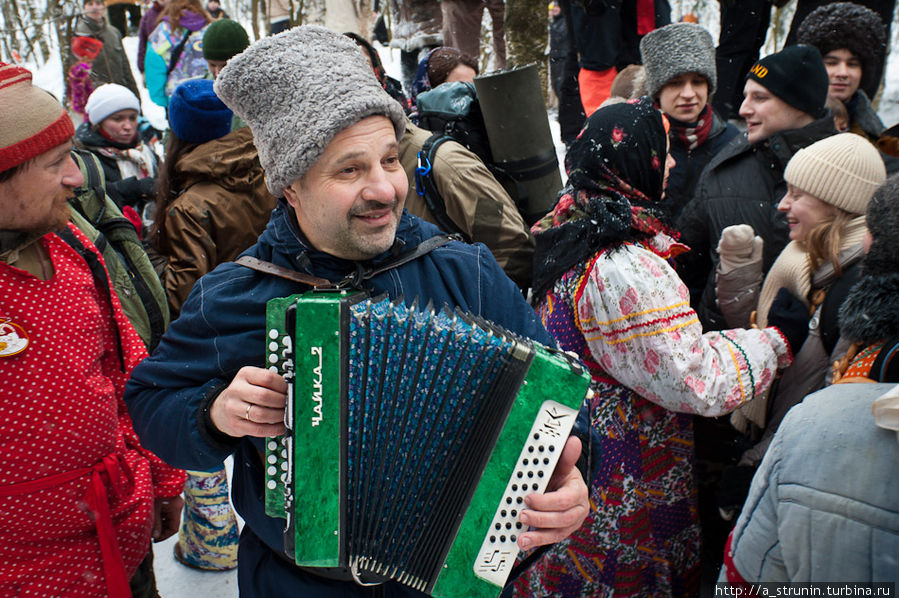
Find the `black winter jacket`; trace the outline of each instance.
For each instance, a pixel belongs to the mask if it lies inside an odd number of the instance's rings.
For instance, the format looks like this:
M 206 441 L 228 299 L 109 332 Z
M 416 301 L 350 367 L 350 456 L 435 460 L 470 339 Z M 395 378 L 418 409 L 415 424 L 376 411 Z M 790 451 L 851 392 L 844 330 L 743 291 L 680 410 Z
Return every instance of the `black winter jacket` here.
M 798 150 L 835 133 L 832 116 L 829 111 L 826 115 L 804 127 L 780 132 L 757 144 L 750 144 L 744 135 L 737 136 L 711 160 L 702 174 L 694 197 L 684 208 L 676 223 L 682 240 L 692 251 L 679 259 L 678 273 L 691 290 L 691 301 L 702 322 L 704 330 L 719 330 L 727 327 L 715 301 L 715 270 L 718 260 L 717 245 L 724 227 L 736 224 L 749 224 L 764 241 L 763 274 L 767 271 L 789 240 L 789 230 L 785 217 L 777 211 L 777 204 L 787 191 L 783 174 L 788 161 Z
M 690 152 L 679 137 L 672 136 L 670 153 L 676 162 L 675 167 L 671 169 L 665 199 L 661 205 L 670 213 L 672 221 L 676 221 L 686 205 L 694 195 L 701 175 L 705 167 L 729 142 L 740 134 L 739 130 L 732 124 L 726 122 L 714 113 L 712 126 L 707 141 Z

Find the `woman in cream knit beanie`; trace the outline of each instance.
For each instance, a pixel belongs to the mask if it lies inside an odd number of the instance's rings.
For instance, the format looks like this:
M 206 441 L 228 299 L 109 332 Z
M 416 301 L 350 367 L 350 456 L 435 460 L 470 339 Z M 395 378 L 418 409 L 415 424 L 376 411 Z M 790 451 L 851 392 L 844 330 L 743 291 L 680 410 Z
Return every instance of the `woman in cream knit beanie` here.
M 779 289 L 785 286 L 794 295 L 807 304 L 811 302 L 812 276 L 821 266 L 829 263 L 838 278 L 846 264 L 841 265 L 840 255 L 861 245 L 865 232 L 865 211 L 873 193 L 886 181 L 886 171 L 879 153 L 869 141 L 855 134 L 843 133 L 819 141 L 797 152 L 789 162 L 784 174 L 789 190 L 777 207 L 785 215 L 789 224 L 791 241 L 779 256 L 765 280 L 759 300 L 758 325 L 766 324 L 768 309 Z
M 765 326 L 769 323 L 769 311 L 779 291 L 784 288 L 809 309 L 810 319 L 808 336 L 803 344 L 792 348 L 796 358 L 794 364 L 784 372 L 776 396 L 769 397 L 770 408 L 765 401 L 755 401 L 733 414 L 732 423 L 739 429 L 746 429 L 746 418 L 765 430 L 764 439 L 744 456 L 744 461 L 753 464 L 759 462 L 781 418 L 791 406 L 808 394 L 823 387 L 832 361 L 842 349 L 822 340 L 821 302 L 825 299 L 841 302 L 842 298 L 828 296 L 829 291 L 849 269 L 857 266 L 864 254 L 862 244 L 866 232 L 865 212 L 873 194 L 886 180 L 885 168 L 879 153 L 873 145 L 861 136 L 845 133 L 823 139 L 797 152 L 787 165 L 784 175 L 789 190 L 777 207 L 785 215 L 790 227 L 790 242 L 780 254 L 765 278 L 758 301 L 756 325 Z

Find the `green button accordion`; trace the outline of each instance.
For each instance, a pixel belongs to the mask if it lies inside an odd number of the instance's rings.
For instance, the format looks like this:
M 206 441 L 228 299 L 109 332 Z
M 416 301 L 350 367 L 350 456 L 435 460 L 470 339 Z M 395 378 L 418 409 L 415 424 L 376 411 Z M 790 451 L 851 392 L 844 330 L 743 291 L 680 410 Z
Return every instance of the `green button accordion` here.
M 589 376 L 575 359 L 465 313 L 417 307 L 347 291 L 315 291 L 272 301 L 267 304 L 267 365 L 288 380 L 287 433 L 266 442 L 266 513 L 285 520 L 285 551 L 301 567 L 345 567 L 360 584 L 392 579 L 434 596 L 498 596 L 519 554 L 516 537 L 525 530 L 517 519 L 526 494 L 544 492 L 589 386 Z

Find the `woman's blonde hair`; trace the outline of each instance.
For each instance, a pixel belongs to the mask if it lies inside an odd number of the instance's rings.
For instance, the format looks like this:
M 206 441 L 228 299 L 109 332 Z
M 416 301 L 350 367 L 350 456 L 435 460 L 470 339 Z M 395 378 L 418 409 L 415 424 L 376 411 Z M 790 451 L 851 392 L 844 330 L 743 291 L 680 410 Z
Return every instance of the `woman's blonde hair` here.
M 836 277 L 842 276 L 842 269 L 839 263 L 839 255 L 841 248 L 843 234 L 847 225 L 858 216 L 831 205 L 831 215 L 826 217 L 824 221 L 817 224 L 809 233 L 804 243 L 809 257 L 811 272 L 815 272 L 819 266 L 828 261 L 832 264 Z

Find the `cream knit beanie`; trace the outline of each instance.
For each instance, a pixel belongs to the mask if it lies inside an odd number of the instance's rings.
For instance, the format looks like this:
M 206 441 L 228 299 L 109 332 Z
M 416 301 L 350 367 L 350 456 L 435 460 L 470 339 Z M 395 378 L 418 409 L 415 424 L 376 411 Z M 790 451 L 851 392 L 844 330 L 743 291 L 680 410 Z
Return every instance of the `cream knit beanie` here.
M 821 200 L 853 214 L 864 214 L 874 191 L 886 181 L 886 173 L 883 161 L 878 151 L 867 139 L 853 133 L 843 133 L 826 138 L 798 151 L 789 162 L 784 173 L 784 178 L 788 183 Z

